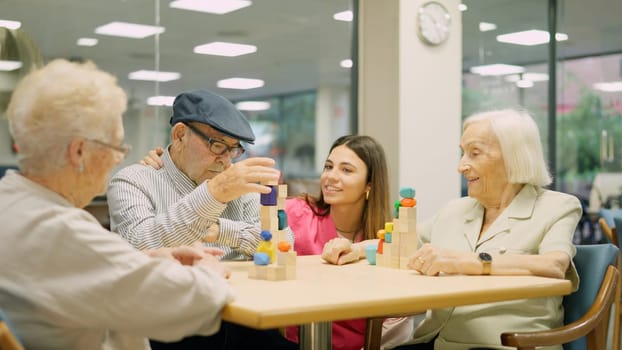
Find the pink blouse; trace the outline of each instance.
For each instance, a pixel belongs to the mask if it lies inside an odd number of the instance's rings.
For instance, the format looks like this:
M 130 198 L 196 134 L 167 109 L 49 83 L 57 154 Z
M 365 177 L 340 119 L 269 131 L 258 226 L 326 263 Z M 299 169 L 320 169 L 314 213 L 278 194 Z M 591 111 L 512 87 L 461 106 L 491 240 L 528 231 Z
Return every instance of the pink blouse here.
M 335 226 L 330 216 L 316 216 L 304 199 L 295 198 L 286 200 L 286 210 L 289 226 L 294 234 L 294 248 L 298 255 L 317 255 L 321 254 L 325 243 L 338 236 Z M 358 319 L 356 320 L 336 321 L 332 323 L 332 348 L 335 350 L 359 350 L 363 347 L 366 327 L 366 319 Z M 298 327 L 288 327 L 286 330 L 286 337 L 292 341 L 298 342 Z

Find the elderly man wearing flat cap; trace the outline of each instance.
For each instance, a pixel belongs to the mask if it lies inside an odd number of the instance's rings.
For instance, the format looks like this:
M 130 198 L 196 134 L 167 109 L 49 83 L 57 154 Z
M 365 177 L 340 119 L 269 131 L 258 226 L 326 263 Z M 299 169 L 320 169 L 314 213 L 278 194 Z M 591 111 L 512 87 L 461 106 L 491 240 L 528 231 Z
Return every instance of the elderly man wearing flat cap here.
M 197 90 L 180 94 L 175 98 L 171 120 L 171 142 L 161 155 L 162 167 L 158 169 L 137 164 L 122 169 L 111 179 L 107 194 L 111 221 L 111 230 L 118 233 L 138 249 L 170 247 L 199 242 L 225 250 L 223 259 L 232 260 L 245 259 L 252 256 L 260 240 L 260 210 L 259 193 L 268 193 L 271 189 L 258 183 L 279 180 L 280 172 L 273 168 L 275 161 L 269 158 L 253 157 L 235 163 L 231 162 L 245 152 L 241 142 L 254 143 L 255 136 L 246 118 L 227 99 L 205 90 Z M 293 243 L 293 235 L 288 228 L 288 239 Z

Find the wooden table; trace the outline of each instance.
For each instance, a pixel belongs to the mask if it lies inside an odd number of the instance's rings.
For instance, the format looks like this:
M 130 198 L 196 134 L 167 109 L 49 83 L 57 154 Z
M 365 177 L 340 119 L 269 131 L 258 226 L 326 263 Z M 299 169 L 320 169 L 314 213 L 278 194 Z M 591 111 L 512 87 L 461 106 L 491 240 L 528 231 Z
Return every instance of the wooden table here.
M 337 266 L 324 263 L 319 256 L 304 256 L 297 259 L 297 279 L 285 281 L 269 281 L 248 279 L 247 268 L 253 262 L 225 262 L 232 271 L 230 282 L 236 293 L 236 299 L 222 310 L 224 320 L 254 328 L 263 329 L 300 325 L 303 330 L 319 337 L 308 342 L 301 342 L 301 348 L 330 349 L 330 330 L 326 336 L 326 327 L 330 328 L 330 322 L 338 320 L 377 317 L 395 314 L 420 313 L 430 309 L 534 297 L 565 295 L 571 293 L 571 283 L 566 280 L 526 276 L 442 276 L 434 277 L 422 276 L 411 270 L 402 270 L 370 266 L 364 259 L 354 264 Z

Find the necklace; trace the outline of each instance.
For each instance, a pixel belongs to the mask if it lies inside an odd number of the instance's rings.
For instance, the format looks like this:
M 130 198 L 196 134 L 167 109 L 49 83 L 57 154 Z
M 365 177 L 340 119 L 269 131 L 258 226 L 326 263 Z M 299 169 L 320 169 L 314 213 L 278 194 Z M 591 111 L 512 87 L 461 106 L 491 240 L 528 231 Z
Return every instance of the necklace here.
M 345 231 L 341 230 L 336 227 L 335 227 L 339 237 L 347 239 L 353 243 L 355 240 L 357 235 L 360 230 L 360 227 L 354 231 Z M 347 237 L 351 235 L 353 236 L 351 237 Z
M 357 233 L 360 229 L 360 227 L 352 231 L 350 231 L 342 230 L 338 228 L 335 226 L 337 232 L 341 233 L 342 234 L 353 234 Z

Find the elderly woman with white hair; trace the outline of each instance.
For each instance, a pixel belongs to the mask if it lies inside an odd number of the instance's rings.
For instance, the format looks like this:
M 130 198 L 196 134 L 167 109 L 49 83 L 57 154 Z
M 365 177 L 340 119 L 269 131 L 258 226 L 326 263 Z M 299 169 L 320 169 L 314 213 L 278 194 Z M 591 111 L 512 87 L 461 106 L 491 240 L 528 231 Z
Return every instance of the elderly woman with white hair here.
M 582 212 L 579 200 L 571 195 L 544 189 L 552 181 L 544 159 L 537 125 L 527 112 L 515 110 L 499 110 L 472 115 L 464 121 L 460 147 L 463 153 L 457 169 L 466 178 L 469 196 L 452 201 L 431 219 L 416 228 L 421 246 L 409 260 L 409 267 L 423 274 L 433 276 L 440 274 L 497 275 L 529 275 L 570 279 L 577 288 L 578 277 L 571 260 L 575 253 L 572 237 Z M 415 330 L 413 345 L 399 348 L 414 349 L 440 349 L 444 350 L 482 348 L 492 349 L 501 348 L 500 334 L 505 331 L 530 331 L 550 329 L 562 325 L 563 319 L 562 296 L 556 296 L 458 307 L 431 311 Z
M 121 117 L 126 107 L 127 98 L 113 76 L 99 70 L 91 63 L 72 63 L 65 60 L 54 60 L 41 69 L 31 73 L 20 82 L 14 92 L 7 112 L 10 131 L 18 147 L 19 171 L 9 171 L 0 183 L 0 305 L 14 325 L 18 336 L 28 349 L 149 349 L 147 337 L 168 341 L 194 334 L 211 335 L 219 330 L 221 308 L 234 297 L 227 280 L 228 272 L 213 255 L 219 251 L 189 247 L 181 247 L 142 252 L 134 248 L 117 235 L 105 230 L 92 215 L 82 209 L 95 195 L 105 192 L 109 171 L 126 156 L 129 147 L 122 145 L 124 134 Z

